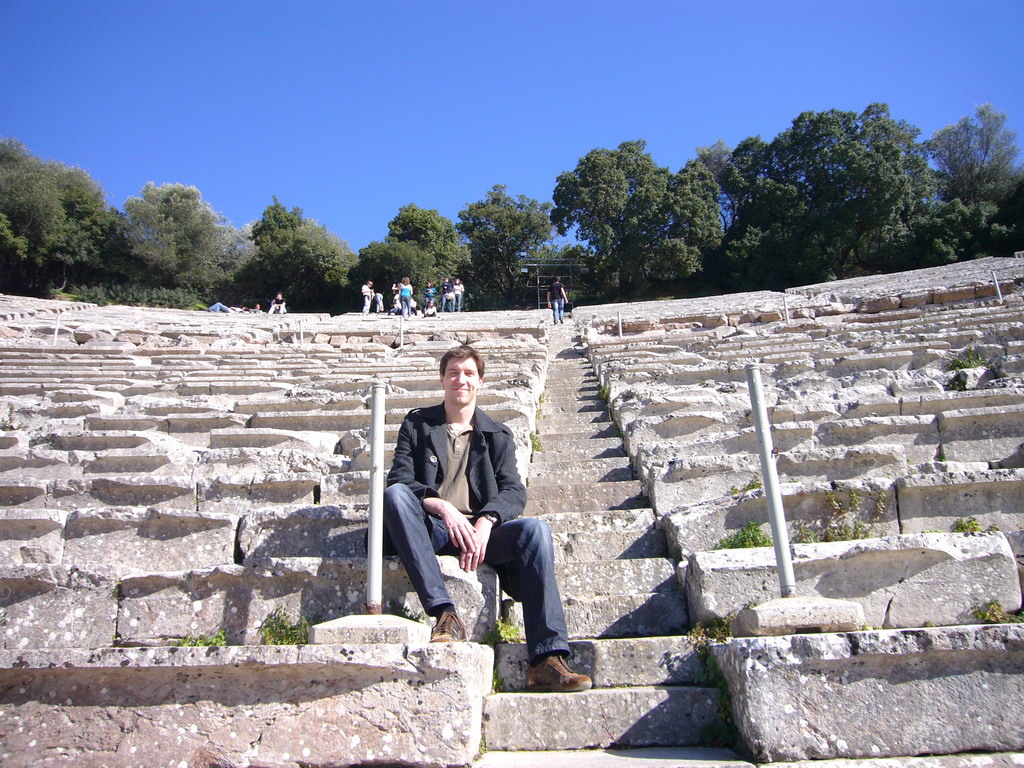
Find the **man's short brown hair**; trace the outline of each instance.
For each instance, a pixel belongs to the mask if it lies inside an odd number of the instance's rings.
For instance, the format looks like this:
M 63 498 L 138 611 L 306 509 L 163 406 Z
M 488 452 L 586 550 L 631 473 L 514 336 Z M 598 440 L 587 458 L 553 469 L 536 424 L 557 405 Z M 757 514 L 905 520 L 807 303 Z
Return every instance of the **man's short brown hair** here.
M 482 357 L 478 351 L 472 346 L 464 344 L 449 350 L 443 355 L 440 361 L 440 375 L 443 379 L 449 364 L 452 360 L 459 362 L 469 359 L 471 359 L 475 362 L 480 379 L 484 378 L 484 362 Z

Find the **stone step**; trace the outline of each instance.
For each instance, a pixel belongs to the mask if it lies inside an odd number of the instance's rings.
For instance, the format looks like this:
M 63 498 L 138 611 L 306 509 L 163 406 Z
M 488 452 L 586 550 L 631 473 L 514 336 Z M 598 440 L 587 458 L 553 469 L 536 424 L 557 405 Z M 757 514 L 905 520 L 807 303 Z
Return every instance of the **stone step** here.
M 640 593 L 625 595 L 606 595 L 595 597 L 563 596 L 569 635 L 571 639 L 649 636 L 656 636 L 687 632 L 690 627 L 685 597 L 682 593 L 674 591 L 652 593 Z
M 472 768 L 550 768 L 555 765 L 561 768 L 707 768 L 712 765 L 718 768 L 752 768 L 753 764 L 743 760 L 731 750 L 705 747 L 646 747 L 648 748 L 619 749 L 547 751 L 488 751 L 480 759 L 473 763 Z
M 558 462 L 531 464 L 527 484 L 531 487 L 543 487 L 562 484 L 570 477 L 575 484 L 590 481 L 597 482 L 612 482 L 634 480 L 633 468 L 628 457 L 613 457 L 609 458 L 570 460 Z M 545 493 L 542 489 L 539 493 Z
M 641 535 L 655 526 L 655 515 L 652 508 L 640 508 L 586 511 L 578 512 L 549 512 L 536 515 L 547 521 L 554 534 L 579 533 L 626 533 Z
M 553 533 L 556 562 L 579 562 L 603 560 L 648 558 L 666 558 L 669 554 L 668 544 L 664 532 L 654 527 L 642 532 L 606 532 L 602 533 L 581 531 L 569 533 Z
M 566 398 L 559 401 L 552 401 L 546 399 L 541 409 L 541 419 L 555 418 L 560 416 L 577 415 L 583 420 L 589 420 L 598 415 L 609 415 L 605 402 L 597 397 L 580 397 L 578 398 Z
M 489 748 L 497 750 L 538 750 L 580 749 L 612 746 L 682 746 L 699 744 L 701 730 L 715 721 L 717 691 L 713 689 L 672 686 L 650 686 L 637 688 L 599 689 L 575 693 L 502 693 L 489 696 L 484 703 L 484 738 Z
M 541 435 L 552 432 L 567 433 L 585 433 L 589 434 L 589 430 L 596 430 L 608 425 L 614 426 L 609 414 L 605 408 L 601 410 L 583 414 L 563 414 L 551 416 L 544 416 L 538 420 L 538 429 Z
M 542 450 L 532 452 L 531 464 L 554 463 L 577 459 L 595 459 L 621 457 L 626 456 L 621 440 L 617 437 L 613 438 L 577 439 L 565 439 L 566 436 L 559 437 L 552 435 L 542 437 L 538 436 Z
M 562 441 L 574 442 L 583 440 L 613 438 L 618 439 L 621 445 L 622 437 L 616 424 L 610 421 L 580 425 L 571 425 L 567 427 L 558 427 L 542 420 L 537 425 L 537 432 L 543 445 L 545 440 L 553 440 L 556 446 Z
M 562 594 L 569 597 L 580 595 L 593 596 L 626 595 L 642 592 L 667 592 L 678 591 L 679 587 L 674 562 L 667 558 L 636 558 L 632 559 L 621 559 L 567 562 L 556 567 L 557 578 Z
M 525 514 L 533 516 L 548 512 L 583 512 L 593 510 L 616 509 L 629 509 L 647 506 L 645 497 L 641 496 L 641 484 L 635 480 L 600 483 L 587 483 L 581 484 L 569 483 L 551 487 L 542 494 L 536 493 L 530 496 L 526 506 Z
M 701 662 L 689 639 L 684 636 L 675 635 L 664 637 L 648 637 L 587 640 L 575 640 L 570 643 L 571 656 L 570 665 L 574 671 L 589 675 L 593 680 L 594 688 L 617 688 L 635 686 L 676 685 L 691 685 L 696 683 L 701 672 Z M 497 674 L 501 692 L 524 691 L 527 681 L 528 657 L 526 643 L 497 644 L 496 649 Z

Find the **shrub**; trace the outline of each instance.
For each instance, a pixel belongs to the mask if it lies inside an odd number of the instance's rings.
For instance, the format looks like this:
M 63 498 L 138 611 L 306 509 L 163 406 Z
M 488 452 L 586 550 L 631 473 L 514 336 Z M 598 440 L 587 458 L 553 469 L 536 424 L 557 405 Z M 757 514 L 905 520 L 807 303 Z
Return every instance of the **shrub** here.
M 181 647 L 215 647 L 227 645 L 226 636 L 226 632 L 223 628 L 212 636 L 198 635 L 187 635 L 174 645 Z
M 132 306 L 142 306 L 187 309 L 205 309 L 216 300 L 203 297 L 189 290 L 131 285 L 95 285 L 93 286 L 71 286 L 66 291 L 66 295 L 74 300 L 104 305 L 114 304 Z
M 265 645 L 302 645 L 308 643 L 308 634 L 310 623 L 305 617 L 301 617 L 295 622 L 291 622 L 282 607 L 278 606 L 264 621 L 260 629 L 261 643 Z
M 766 533 L 756 521 L 750 521 L 740 529 L 722 539 L 715 548 L 720 549 L 730 549 L 747 548 L 768 547 L 772 546 L 772 538 Z
M 988 624 L 1015 623 L 1024 623 L 1024 609 L 1014 614 L 1010 614 L 1005 611 L 998 600 L 992 600 L 982 606 L 974 606 L 973 611 L 976 618 L 983 623 Z
M 972 347 L 957 355 L 953 355 L 948 364 L 949 370 L 957 371 L 971 368 L 982 367 L 988 363 L 977 350 L 976 348 Z

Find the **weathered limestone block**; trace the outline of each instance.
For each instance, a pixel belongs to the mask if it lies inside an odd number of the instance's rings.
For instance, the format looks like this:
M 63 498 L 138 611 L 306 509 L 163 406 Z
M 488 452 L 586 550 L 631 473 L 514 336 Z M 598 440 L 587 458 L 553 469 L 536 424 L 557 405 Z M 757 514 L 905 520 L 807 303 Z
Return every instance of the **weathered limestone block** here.
M 249 472 L 239 473 L 226 473 L 213 479 L 201 479 L 197 482 L 198 506 L 201 511 L 215 511 L 227 513 L 243 513 L 255 507 L 271 504 L 314 504 L 316 489 L 320 487 L 321 476 L 314 473 L 272 474 L 253 474 Z
M 109 565 L 122 574 L 193 569 L 233 563 L 237 516 L 217 513 L 202 513 L 186 510 L 147 508 L 94 508 L 74 511 L 68 516 L 65 529 L 64 556 L 67 563 Z
M 848 419 L 817 424 L 816 436 L 821 446 L 862 446 L 875 444 L 902 445 L 909 463 L 917 463 L 934 459 L 939 451 L 939 435 L 935 416 L 885 416 Z
M 792 451 L 778 456 L 777 465 L 780 478 L 786 481 L 802 480 L 824 482 L 855 479 L 892 480 L 906 474 L 908 464 L 906 454 L 902 446 L 889 444 L 873 444 L 864 446 L 844 447 L 827 447 L 804 451 Z
M 32 509 L 0 509 L 0 563 L 11 565 L 32 564 L 61 564 L 64 548 L 63 529 L 68 512 L 64 510 Z
M 880 537 L 901 533 L 894 487 L 886 483 L 873 484 L 854 482 L 835 487 L 830 483 L 785 483 L 780 486 L 790 539 L 795 539 L 799 526 L 816 532 L 835 516 L 835 503 L 852 512 L 856 509 L 858 519 L 871 526 L 871 535 Z M 754 521 L 770 536 L 768 508 L 763 489 L 759 488 L 748 492 L 731 495 L 695 505 L 685 505 L 659 517 L 658 524 L 666 534 L 670 553 L 678 560 L 697 552 L 714 550 L 722 539 Z
M 322 478 L 320 503 L 344 506 L 368 503 L 369 495 L 369 470 L 358 470 L 329 475 Z
M 797 595 L 855 600 L 862 604 L 868 625 L 888 628 L 977 623 L 973 608 L 997 599 L 1008 612 L 1018 611 L 1021 604 L 1021 589 L 1014 556 L 1005 537 L 1001 533 L 969 534 L 929 533 L 818 544 L 793 544 L 793 563 Z M 703 623 L 735 613 L 751 602 L 756 604 L 780 595 L 773 548 L 757 548 L 695 553 L 685 570 L 685 584 L 692 620 Z
M 52 506 L 67 509 L 75 509 L 105 505 L 119 507 L 136 506 L 194 510 L 196 488 L 190 477 L 138 475 L 121 475 L 117 476 L 88 478 L 78 480 L 58 480 L 50 483 L 48 499 Z
M 1024 530 L 1017 530 L 1005 534 L 1012 550 L 1017 563 L 1022 591 L 1024 593 Z
M 983 528 L 994 526 L 1007 532 L 1024 526 L 1024 469 L 1004 469 L 914 474 L 898 479 L 896 483 L 902 529 L 908 534 L 932 530 L 952 530 L 956 521 L 974 517 Z
M 945 458 L 954 461 L 997 461 L 1015 453 L 1024 441 L 1024 406 L 1014 405 L 1001 407 L 971 408 L 941 413 L 937 419 Z
M 974 285 L 947 288 L 936 288 L 933 293 L 933 301 L 937 304 L 944 303 L 968 301 L 976 298 L 976 290 Z
M 44 648 L 92 648 L 111 645 L 114 639 L 117 610 L 117 575 L 109 568 L 84 568 L 55 565 L 20 565 L 0 568 L 0 625 L 3 629 L 3 647 L 9 649 Z
M 3 652 L 0 656 L 0 732 L 7 734 L 0 758 L 8 768 L 32 768 L 73 755 L 72 763 L 83 768 L 132 768 L 162 765 L 258 765 L 267 768 L 294 768 L 298 765 L 382 764 L 433 767 L 469 764 L 480 747 L 482 703 L 491 686 L 493 653 L 490 647 L 460 643 L 443 645 L 379 645 L 118 649 L 60 654 Z
M 646 687 L 596 689 L 580 693 L 556 695 L 517 696 L 513 694 L 498 694 L 487 697 L 484 708 L 484 727 L 488 748 L 500 750 L 555 750 L 618 746 L 692 745 L 699 743 L 701 730 L 715 721 L 715 696 L 712 689 L 683 686 L 650 686 Z
M 329 558 L 365 556 L 365 537 L 368 515 L 366 504 L 341 506 L 325 505 L 260 509 L 243 516 L 239 529 L 239 544 L 245 560 L 272 557 L 322 557 Z
M 690 458 L 683 456 L 660 463 L 652 463 L 642 467 L 641 475 L 648 478 L 647 491 L 653 506 L 660 510 L 674 509 L 686 504 L 693 504 L 724 496 L 734 487 L 741 487 L 760 471 L 757 454 L 741 456 L 700 456 Z
M 899 296 L 886 296 L 877 298 L 866 300 L 858 304 L 855 311 L 861 313 L 876 313 L 896 310 L 900 308 L 901 302 Z
M 292 623 L 305 616 L 311 623 L 364 612 L 366 581 L 365 558 L 323 560 L 319 558 L 258 559 L 243 567 L 233 565 L 193 571 L 157 573 L 123 579 L 117 631 L 125 645 L 160 645 L 187 635 L 212 635 L 224 628 L 229 643 L 260 643 L 260 626 L 279 607 Z M 493 628 L 497 613 L 497 576 L 487 565 L 470 575 L 462 571 L 454 557 L 440 557 L 445 582 L 472 639 L 481 640 Z M 385 559 L 383 595 L 385 607 L 410 615 L 424 615 L 406 574 L 396 558 Z
M 876 758 L 923 754 L 948 754 L 973 751 L 1018 751 L 1024 748 L 1024 710 L 1019 705 L 1024 698 L 1024 625 L 983 626 L 735 639 L 712 649 L 730 688 L 735 722 L 748 749 L 756 761 Z
M 47 498 L 47 482 L 40 480 L 36 480 L 26 477 L 6 477 L 0 479 L 0 507 L 23 507 L 40 508 L 46 506 Z

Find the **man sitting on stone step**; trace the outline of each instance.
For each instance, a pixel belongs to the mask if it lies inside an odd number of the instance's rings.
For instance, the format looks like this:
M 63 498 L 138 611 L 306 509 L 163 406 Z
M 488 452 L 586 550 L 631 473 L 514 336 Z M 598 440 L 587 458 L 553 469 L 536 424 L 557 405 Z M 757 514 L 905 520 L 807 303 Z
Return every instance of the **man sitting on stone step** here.
M 469 573 L 485 562 L 498 570 L 503 589 L 522 603 L 529 661 L 528 691 L 585 691 L 592 686 L 589 676 L 574 673 L 565 662 L 569 652 L 565 617 L 554 573 L 554 556 L 550 528 L 540 519 L 522 517 L 527 495 L 517 469 L 513 433 L 475 407 L 484 372 L 484 360 L 472 346 L 463 345 L 447 351 L 439 361 L 444 403 L 411 411 L 402 423 L 384 497 L 385 553 L 399 555 L 424 608 L 436 620 L 430 642 L 466 641 L 466 631 L 446 588 L 435 554 L 458 556 L 461 568 Z

